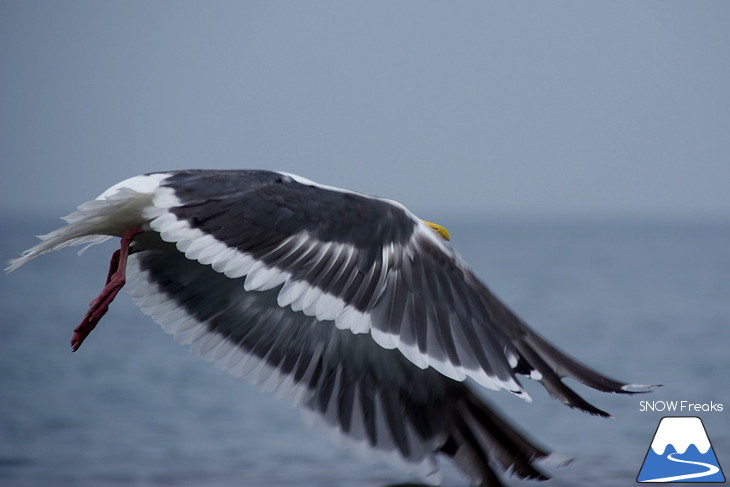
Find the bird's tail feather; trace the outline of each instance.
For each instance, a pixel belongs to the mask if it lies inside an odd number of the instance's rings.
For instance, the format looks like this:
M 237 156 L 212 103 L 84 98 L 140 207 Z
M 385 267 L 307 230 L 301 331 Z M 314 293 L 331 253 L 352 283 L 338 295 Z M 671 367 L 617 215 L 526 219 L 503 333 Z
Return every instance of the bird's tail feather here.
M 112 236 L 120 236 L 125 229 L 143 224 L 142 212 L 143 208 L 151 203 L 151 194 L 137 192 L 128 188 L 121 188 L 112 194 L 103 196 L 79 205 L 76 210 L 63 218 L 68 224 L 47 234 L 38 236 L 41 242 L 22 253 L 20 257 L 10 260 L 4 271 L 11 272 L 38 256 L 53 251 L 76 245 L 85 245 L 89 246 L 101 243 Z

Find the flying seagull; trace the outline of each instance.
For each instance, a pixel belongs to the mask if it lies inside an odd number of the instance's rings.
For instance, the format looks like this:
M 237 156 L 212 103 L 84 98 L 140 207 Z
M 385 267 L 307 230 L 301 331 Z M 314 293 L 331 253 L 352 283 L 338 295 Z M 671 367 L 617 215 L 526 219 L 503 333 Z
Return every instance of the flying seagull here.
M 476 486 L 500 486 L 505 470 L 520 478 L 548 479 L 537 463 L 551 455 L 493 410 L 465 379 L 494 390 L 504 389 L 530 402 L 518 375 L 539 381 L 550 394 L 567 405 L 601 417 L 609 414 L 588 403 L 561 381 L 567 376 L 603 392 L 634 393 L 646 388 L 608 378 L 569 357 L 536 333 L 492 294 L 446 241 L 451 237 L 443 227 L 419 219 L 398 202 L 318 184 L 293 174 L 256 170 L 185 170 L 140 175 L 120 182 L 64 218 L 68 224 L 40 238 L 40 243 L 9 263 L 8 272 L 47 252 L 79 244 L 94 245 L 113 237 L 121 237 L 121 247 L 112 255 L 107 282 L 72 335 L 71 347 L 76 351 L 106 312 L 119 290 L 129 281 L 130 293 L 141 309 L 191 351 L 227 371 L 286 398 L 318 418 L 358 452 L 379 456 L 412 472 L 429 484 L 439 484 L 438 454 L 451 459 Z

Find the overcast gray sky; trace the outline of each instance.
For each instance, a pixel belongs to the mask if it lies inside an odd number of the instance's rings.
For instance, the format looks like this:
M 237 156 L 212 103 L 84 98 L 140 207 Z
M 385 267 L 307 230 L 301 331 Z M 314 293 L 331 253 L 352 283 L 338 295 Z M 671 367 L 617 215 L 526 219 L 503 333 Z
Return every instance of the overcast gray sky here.
M 400 200 L 423 218 L 434 212 L 465 212 L 478 215 L 624 214 L 675 217 L 727 216 L 730 211 L 730 11 L 729 1 L 393 1 L 47 1 L 5 0 L 0 3 L 0 151 L 2 162 L 0 201 L 3 211 L 43 211 L 64 214 L 119 180 L 145 172 L 181 168 L 278 168 L 322 182 Z

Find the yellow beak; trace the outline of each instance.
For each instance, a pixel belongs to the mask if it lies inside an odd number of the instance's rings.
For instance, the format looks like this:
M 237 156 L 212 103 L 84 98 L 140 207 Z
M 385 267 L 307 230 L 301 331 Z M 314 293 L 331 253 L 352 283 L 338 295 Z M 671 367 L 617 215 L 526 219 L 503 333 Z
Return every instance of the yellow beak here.
M 449 232 L 442 226 L 435 223 L 429 222 L 424 220 L 420 220 L 424 223 L 430 227 L 437 233 L 445 240 L 449 241 L 451 238 Z

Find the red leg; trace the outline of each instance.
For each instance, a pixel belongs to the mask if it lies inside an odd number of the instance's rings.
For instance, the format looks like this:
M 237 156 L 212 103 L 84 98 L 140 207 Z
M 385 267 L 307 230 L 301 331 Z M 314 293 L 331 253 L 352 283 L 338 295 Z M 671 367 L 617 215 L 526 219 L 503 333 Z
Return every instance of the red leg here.
M 110 261 L 108 275 L 105 284 L 109 284 L 114 274 L 118 270 L 119 264 L 119 257 L 122 249 L 118 249 L 113 253 Z
M 142 232 L 141 228 L 136 227 L 124 231 L 122 235 L 120 249 L 115 251 L 112 256 L 109 270 L 105 286 L 100 293 L 91 303 L 89 309 L 80 324 L 74 329 L 74 333 L 71 342 L 72 350 L 76 351 L 106 313 L 110 304 L 114 299 L 126 282 L 126 265 L 131 242 L 136 235 Z

